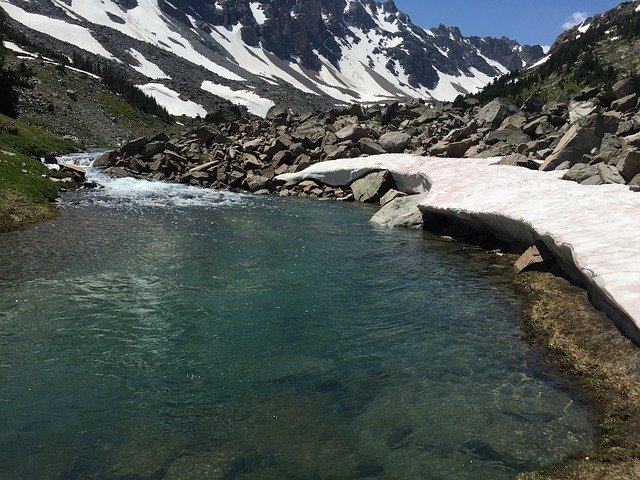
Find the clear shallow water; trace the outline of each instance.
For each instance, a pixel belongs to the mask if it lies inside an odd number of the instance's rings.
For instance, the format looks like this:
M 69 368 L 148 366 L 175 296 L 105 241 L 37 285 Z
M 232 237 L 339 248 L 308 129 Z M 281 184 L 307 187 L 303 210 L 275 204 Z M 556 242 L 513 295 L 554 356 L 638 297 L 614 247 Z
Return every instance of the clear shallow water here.
M 61 219 L 0 237 L 0 478 L 211 479 L 508 479 L 517 472 L 555 461 L 591 445 L 593 432 L 588 409 L 569 394 L 562 380 L 543 373 L 539 358 L 522 341 L 519 326 L 520 303 L 503 268 L 492 265 L 489 255 L 416 232 L 377 230 L 366 224 L 372 212 L 364 206 L 301 200 L 244 196 L 118 179 L 103 190 L 66 195 Z

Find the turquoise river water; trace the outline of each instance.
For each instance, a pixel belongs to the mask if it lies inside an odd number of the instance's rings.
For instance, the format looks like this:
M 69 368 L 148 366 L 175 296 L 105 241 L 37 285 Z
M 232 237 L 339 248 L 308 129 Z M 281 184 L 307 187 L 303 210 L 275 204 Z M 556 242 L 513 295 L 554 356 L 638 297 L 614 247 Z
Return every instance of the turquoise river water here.
M 0 236 L 0 479 L 360 479 L 509 479 L 521 471 L 545 465 L 592 446 L 594 429 L 589 409 L 523 340 L 520 325 L 521 302 L 513 288 L 508 268 L 495 265 L 492 255 L 420 232 L 376 229 L 368 224 L 372 209 L 362 205 L 239 195 L 129 179 L 107 180 L 94 173 L 108 188 L 65 195 L 60 219 Z

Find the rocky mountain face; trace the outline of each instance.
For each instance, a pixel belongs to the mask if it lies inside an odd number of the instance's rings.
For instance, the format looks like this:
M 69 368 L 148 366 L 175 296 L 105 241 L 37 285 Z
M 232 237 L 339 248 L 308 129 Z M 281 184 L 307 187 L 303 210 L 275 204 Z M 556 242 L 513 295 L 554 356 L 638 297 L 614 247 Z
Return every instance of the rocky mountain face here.
M 417 26 L 389 0 L 382 4 L 371 0 L 109 0 L 0 0 L 0 6 L 12 20 L 13 25 L 32 39 L 68 55 L 75 52 L 125 68 L 147 94 L 151 94 L 173 114 L 201 115 L 215 106 L 216 99 L 222 98 L 247 107 L 250 112 L 263 116 L 275 104 L 285 104 L 301 110 L 353 102 L 367 103 L 412 98 L 430 100 L 452 100 L 460 94 L 474 93 L 498 76 L 534 63 L 544 55 L 541 46 L 522 46 L 506 38 L 464 37 L 459 29 L 442 26 L 426 30 Z

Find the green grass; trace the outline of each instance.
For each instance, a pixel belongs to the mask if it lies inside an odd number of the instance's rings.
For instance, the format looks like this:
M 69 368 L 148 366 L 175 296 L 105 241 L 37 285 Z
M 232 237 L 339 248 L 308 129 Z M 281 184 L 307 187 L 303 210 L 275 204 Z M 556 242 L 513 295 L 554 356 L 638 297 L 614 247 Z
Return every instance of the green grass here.
M 49 171 L 37 158 L 50 153 L 67 153 L 77 150 L 78 146 L 72 142 L 61 139 L 42 130 L 0 115 L 0 232 L 11 230 L 43 219 L 55 217 L 56 210 L 51 203 L 57 196 L 64 183 L 52 181 L 51 177 L 62 177 L 59 173 Z

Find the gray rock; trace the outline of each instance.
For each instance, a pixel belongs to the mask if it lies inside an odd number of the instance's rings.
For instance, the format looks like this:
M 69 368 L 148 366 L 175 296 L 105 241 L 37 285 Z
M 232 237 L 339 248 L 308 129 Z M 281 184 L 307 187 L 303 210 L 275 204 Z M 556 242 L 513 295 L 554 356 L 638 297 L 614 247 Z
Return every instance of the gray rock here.
M 497 98 L 492 101 L 479 110 L 476 116 L 476 120 L 482 125 L 488 124 L 497 127 L 508 117 L 518 112 L 518 108 L 509 100 L 504 98 Z
M 613 92 L 617 99 L 621 99 L 636 92 L 636 83 L 635 79 L 631 78 L 623 78 L 614 84 L 612 88 Z
M 628 145 L 634 147 L 640 148 L 640 132 L 626 137 L 624 137 L 624 139 Z
M 611 108 L 617 111 L 622 112 L 627 112 L 635 107 L 638 100 L 638 95 L 634 93 L 631 94 L 617 100 L 612 103 Z
M 506 128 L 490 132 L 484 139 L 488 145 L 493 145 L 499 142 L 504 142 L 508 145 L 518 145 L 526 143 L 532 140 L 521 130 L 513 126 L 509 126 Z
M 369 136 L 368 132 L 365 128 L 355 125 L 348 125 L 334 133 L 339 141 L 349 140 L 355 143 L 356 142 L 361 139 Z
M 380 205 L 383 206 L 397 198 L 404 197 L 408 196 L 407 195 L 406 193 L 393 189 L 387 192 L 380 200 Z
M 598 172 L 597 175 L 591 177 L 580 183 L 583 185 L 592 185 L 615 184 L 625 184 L 625 181 L 616 168 L 605 164 L 601 163 L 595 166 Z
M 162 141 L 154 141 L 146 144 L 143 151 L 143 158 L 147 161 L 156 155 L 165 151 L 167 146 L 166 142 Z
M 527 98 L 522 106 L 521 110 L 525 111 L 529 113 L 537 113 L 541 112 L 544 105 L 544 101 L 539 93 L 534 93 Z
M 141 137 L 124 144 L 120 148 L 120 154 L 126 157 L 131 157 L 142 153 L 147 142 L 146 137 Z
M 358 141 L 356 146 L 362 153 L 370 155 L 384 154 L 386 151 L 379 143 L 374 140 L 370 138 L 363 138 Z
M 356 201 L 367 203 L 378 203 L 380 200 L 389 190 L 396 189 L 396 186 L 393 177 L 389 171 L 380 171 L 376 172 L 370 173 L 359 179 L 353 182 L 350 186 Z
M 620 173 L 627 181 L 631 181 L 635 177 L 640 174 L 640 151 L 626 151 L 621 155 L 617 164 L 617 168 Z
M 271 179 L 265 176 L 248 174 L 246 178 L 247 186 L 251 192 L 257 192 L 263 190 L 269 191 L 273 189 Z
M 594 165 L 580 164 L 576 164 L 567 171 L 562 178 L 564 180 L 572 181 L 577 183 L 581 183 L 590 178 L 598 175 L 598 168 Z
M 94 160 L 93 166 L 99 168 L 106 168 L 113 165 L 111 164 L 119 157 L 119 153 L 116 149 L 112 151 L 108 151 L 104 153 Z
M 599 147 L 601 139 L 594 135 L 589 129 L 581 127 L 578 125 L 573 125 L 562 138 L 552 153 L 540 167 L 540 170 L 548 171 L 557 169 L 563 162 L 568 162 L 572 165 L 579 162 L 583 155 L 591 152 L 592 149 Z
M 386 152 L 391 153 L 403 153 L 404 151 L 409 145 L 411 141 L 411 136 L 405 133 L 399 132 L 389 132 L 382 135 L 379 139 L 379 144 L 384 148 Z
M 537 170 L 540 165 L 532 159 L 521 154 L 512 154 L 504 157 L 493 165 L 503 165 L 521 167 Z
M 388 227 L 423 228 L 423 215 L 417 206 L 427 197 L 428 193 L 423 194 L 413 195 L 397 198 L 386 204 L 371 218 L 370 222 L 377 225 Z
M 570 103 L 569 108 L 569 119 L 571 124 L 577 124 L 580 120 L 593 114 L 598 112 L 599 108 L 596 99 L 584 101 L 578 102 L 574 101 Z

